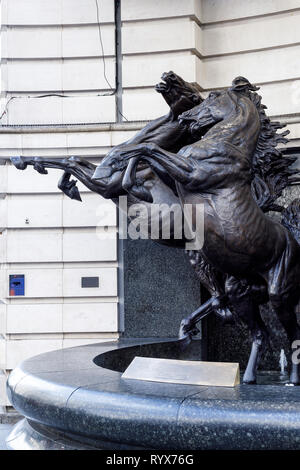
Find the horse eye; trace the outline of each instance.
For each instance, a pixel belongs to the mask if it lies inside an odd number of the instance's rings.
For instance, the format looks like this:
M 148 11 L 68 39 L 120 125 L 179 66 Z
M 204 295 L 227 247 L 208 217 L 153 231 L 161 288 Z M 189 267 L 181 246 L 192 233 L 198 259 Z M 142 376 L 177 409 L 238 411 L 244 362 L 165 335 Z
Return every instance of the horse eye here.
M 209 98 L 215 98 L 219 96 L 221 94 L 218 92 L 210 92 L 209 94 Z

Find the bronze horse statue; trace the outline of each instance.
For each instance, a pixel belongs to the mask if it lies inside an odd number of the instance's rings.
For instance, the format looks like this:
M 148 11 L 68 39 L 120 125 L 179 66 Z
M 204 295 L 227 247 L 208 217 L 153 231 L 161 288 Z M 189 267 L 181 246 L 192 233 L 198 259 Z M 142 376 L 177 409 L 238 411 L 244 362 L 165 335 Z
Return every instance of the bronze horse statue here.
M 180 200 L 181 204 L 203 205 L 205 213 L 205 241 L 201 250 L 189 254 L 201 282 L 205 284 L 213 297 L 182 322 L 180 333 L 182 339 L 190 337 L 195 331 L 195 326 L 199 319 L 213 311 L 225 319 L 231 319 L 231 310 L 248 325 L 253 338 L 252 350 L 244 377 L 244 383 L 255 383 L 258 364 L 268 340 L 267 330 L 260 315 L 259 306 L 269 300 L 286 331 L 292 349 L 294 340 L 300 340 L 300 329 L 297 323 L 295 309 L 299 300 L 300 248 L 300 236 L 299 223 L 300 205 L 298 200 L 285 209 L 275 203 L 285 187 L 299 182 L 293 175 L 297 172 L 289 167 L 294 159 L 282 155 L 276 148 L 278 142 L 284 142 L 286 133 L 277 134 L 277 129 L 283 127 L 278 123 L 271 123 L 266 116 L 256 88 L 241 76 L 235 79 L 232 87 L 226 90 L 213 92 L 204 100 L 187 85 L 180 100 L 180 87 L 172 103 L 172 79 L 176 83 L 182 79 L 171 72 L 165 75 L 160 91 L 170 98 L 170 103 L 177 104 L 168 115 L 149 124 L 130 141 L 111 150 L 98 167 L 80 159 L 54 160 L 32 159 L 19 157 L 11 159 L 18 169 L 25 169 L 28 164 L 33 164 L 37 172 L 46 173 L 45 167 L 62 168 L 65 172 L 59 186 L 68 196 L 78 199 L 75 187 L 76 183 L 69 179 L 71 174 L 75 176 L 92 190 L 106 197 L 113 198 L 126 193 L 134 200 L 144 200 L 146 205 L 167 200 Z M 283 224 L 274 221 L 264 213 L 269 210 L 283 211 Z M 290 379 L 292 384 L 300 385 L 299 366 L 293 362 Z M 178 240 L 159 240 L 178 247 Z
M 97 178 L 97 166 L 85 159 L 78 157 L 70 157 L 65 159 L 18 157 L 12 157 L 11 161 L 19 169 L 24 170 L 29 165 L 33 165 L 35 170 L 42 174 L 47 174 L 46 168 L 62 169 L 64 173 L 59 181 L 58 186 L 69 198 L 82 201 L 76 183 L 70 176 L 74 176 L 92 191 L 106 198 L 112 199 L 117 205 L 119 196 L 128 195 L 128 207 L 142 200 L 149 213 L 149 235 L 151 227 L 151 216 L 150 212 L 151 202 L 170 205 L 179 203 L 174 182 L 164 170 L 159 177 L 146 165 L 140 164 L 137 170 L 136 184 L 130 189 L 130 194 L 123 188 L 124 168 L 119 164 L 106 170 L 101 169 L 101 178 Z M 150 122 L 130 140 L 114 147 L 108 155 L 112 155 L 112 152 L 119 152 L 131 145 L 154 142 L 162 148 L 174 152 L 179 151 L 182 146 L 191 143 L 193 139 L 186 126 L 180 123 L 178 116 L 203 101 L 199 91 L 199 85 L 186 82 L 172 71 L 162 75 L 162 82 L 158 83 L 155 88 L 157 92 L 161 94 L 170 108 L 168 113 Z M 160 236 L 156 242 L 178 247 L 184 247 L 186 239 L 182 238 L 166 240 Z
M 254 165 L 265 146 L 272 158 L 273 148 L 267 138 L 265 113 L 255 88 L 244 77 L 238 77 L 228 90 L 211 92 L 203 102 L 189 111 L 184 112 L 178 119 L 187 126 L 197 142 L 182 147 L 177 154 L 160 148 L 154 143 L 137 145 L 120 152 L 117 156 L 124 166 L 132 158 L 135 165 L 128 164 L 123 184 L 129 192 L 134 183 L 134 167 L 141 158 L 159 175 L 165 171 L 174 179 L 181 204 L 203 204 L 205 213 L 205 240 L 200 254 L 212 266 L 225 275 L 225 294 L 228 303 L 247 324 L 253 336 L 253 344 L 250 358 L 244 377 L 244 382 L 253 384 L 256 380 L 256 371 L 259 359 L 264 350 L 267 339 L 267 332 L 259 311 L 259 304 L 268 299 L 286 331 L 292 349 L 295 340 L 300 340 L 300 331 L 295 312 L 300 296 L 300 230 L 296 229 L 300 221 L 300 205 L 298 200 L 285 213 L 284 225 L 273 220 L 264 213 L 253 196 L 252 173 Z M 293 362 L 290 379 L 291 383 L 300 385 L 300 365 Z M 101 177 L 101 170 L 111 166 L 116 157 L 115 153 L 105 158 L 97 170 L 97 177 Z M 288 215 L 292 209 L 296 215 L 296 225 L 290 224 Z M 184 328 L 188 332 L 194 319 L 191 315 Z M 270 124 L 269 135 L 274 136 L 274 130 Z M 276 151 L 272 159 L 276 162 Z M 240 289 L 245 284 L 246 289 Z

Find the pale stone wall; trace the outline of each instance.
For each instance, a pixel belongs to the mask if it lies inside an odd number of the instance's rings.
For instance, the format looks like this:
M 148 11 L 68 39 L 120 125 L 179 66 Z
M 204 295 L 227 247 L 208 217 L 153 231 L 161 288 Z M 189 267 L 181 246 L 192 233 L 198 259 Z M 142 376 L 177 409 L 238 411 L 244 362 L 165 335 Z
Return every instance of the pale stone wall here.
M 212 89 L 228 86 L 236 75 L 243 75 L 260 86 L 264 102 L 273 118 L 288 122 L 292 140 L 290 146 L 299 146 L 300 132 L 300 45 L 300 0 L 141 0 L 122 0 L 121 16 L 122 62 L 121 92 L 122 112 L 129 122 L 116 124 L 116 98 L 113 93 L 116 85 L 115 13 L 113 0 L 98 0 L 107 82 L 104 75 L 103 50 L 100 42 L 95 0 L 2 0 L 1 103 L 6 112 L 1 119 L 0 134 L 0 157 L 3 161 L 13 155 L 58 157 L 76 155 L 98 162 L 108 149 L 132 136 L 142 123 L 167 112 L 167 105 L 153 89 L 163 71 L 173 70 L 189 81 L 198 82 L 205 94 Z M 122 319 L 118 310 L 118 281 L 117 214 L 112 203 L 105 217 L 99 221 L 99 206 L 108 203 L 79 185 L 84 202 L 72 201 L 59 192 L 56 185 L 61 173 L 53 170 L 45 177 L 29 169 L 21 173 L 8 164 L 0 167 L 0 229 L 1 278 L 0 297 L 0 368 L 6 373 L 22 359 L 48 350 L 85 343 L 116 338 L 122 329 Z M 26 274 L 25 296 L 12 298 L 8 294 L 8 275 Z M 100 276 L 100 289 L 81 289 L 80 279 L 86 275 Z M 100 224 L 99 231 L 108 229 L 112 234 L 111 239 L 103 241 L 96 237 L 96 226 Z M 0 380 L 0 405 L 5 402 L 3 373 Z
M 6 94 L 5 98 L 15 97 L 10 104 L 6 119 L 2 120 L 2 124 L 51 124 L 105 122 L 115 122 L 115 104 L 113 96 L 96 96 L 110 93 L 110 88 L 104 77 L 104 68 L 102 49 L 99 36 L 96 5 L 94 0 L 52 0 L 48 2 L 43 0 L 2 0 L 2 91 Z M 115 41 L 114 2 L 110 0 L 101 0 L 99 13 L 107 78 L 113 89 L 115 84 Z M 50 96 L 42 98 L 42 104 L 36 96 L 64 93 L 65 99 L 58 96 Z
M 300 30 L 298 26 L 300 19 L 300 0 L 268 0 L 262 2 L 258 0 L 192 0 L 188 1 L 122 0 L 122 14 L 123 26 L 122 30 L 123 72 L 123 106 L 124 114 L 134 120 L 151 118 L 167 109 L 153 90 L 153 85 L 158 81 L 161 71 L 173 69 L 190 81 L 197 81 L 206 95 L 209 90 L 229 86 L 235 76 L 242 75 L 261 87 L 264 102 L 268 107 L 268 112 L 273 118 L 288 122 L 293 142 L 289 145 L 297 145 L 299 137 L 300 81 L 300 45 Z M 141 102 L 145 103 L 145 110 L 138 106 Z
M 114 205 L 79 185 L 83 203 L 71 200 L 58 191 L 57 184 L 62 172 L 53 170 L 45 177 L 29 169 L 22 173 L 7 163 L 0 167 L 0 224 L 1 282 L 0 287 L 0 364 L 0 406 L 8 404 L 5 393 L 5 375 L 21 361 L 31 356 L 54 349 L 117 339 L 122 326 L 119 321 L 118 300 L 118 270 L 117 213 Z M 112 131 L 109 126 L 100 123 L 114 123 L 116 119 L 115 97 L 104 77 L 102 52 L 98 28 L 95 0 L 2 0 L 2 110 L 7 102 L 7 112 L 2 116 L 0 132 L 0 157 L 3 161 L 13 155 L 55 157 L 78 155 L 96 162 L 114 145 L 132 136 L 133 132 L 118 128 Z M 98 4 L 107 78 L 111 87 L 115 89 L 115 34 L 114 1 L 102 0 Z M 25 274 L 25 296 L 9 297 L 9 274 Z M 81 279 L 85 276 L 99 276 L 99 288 L 81 288 Z M 109 237 L 100 237 L 109 232 Z

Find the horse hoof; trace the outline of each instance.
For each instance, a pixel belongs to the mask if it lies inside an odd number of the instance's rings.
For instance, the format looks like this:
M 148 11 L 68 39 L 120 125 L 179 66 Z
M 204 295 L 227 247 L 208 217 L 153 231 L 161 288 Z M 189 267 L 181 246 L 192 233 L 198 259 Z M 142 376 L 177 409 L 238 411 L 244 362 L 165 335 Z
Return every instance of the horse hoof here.
M 245 385 L 256 385 L 257 383 L 257 382 L 256 378 L 252 378 L 246 379 L 248 378 L 243 378 L 242 384 L 243 383 Z
M 11 157 L 10 159 L 13 164 L 17 169 L 21 170 L 25 170 L 27 166 L 26 162 L 24 161 L 22 157 L 18 156 L 19 157 Z
M 297 375 L 296 377 L 292 375 L 291 374 L 289 382 L 285 385 L 290 386 L 300 386 L 300 379 Z
M 37 162 L 36 160 L 33 166 L 34 170 L 36 170 L 38 173 L 43 174 L 48 174 L 48 172 L 44 167 L 41 162 L 37 160 Z
M 191 337 L 192 336 L 196 336 L 199 332 L 200 334 L 200 331 L 198 327 L 194 327 L 190 332 Z
M 190 336 L 188 335 L 184 336 L 186 337 L 180 338 L 179 339 L 180 344 L 180 348 L 183 352 L 190 344 L 191 342 L 192 341 Z
M 187 337 L 189 336 L 186 331 L 183 327 L 180 327 L 178 335 L 179 340 L 183 340 Z
M 69 197 L 72 199 L 82 202 L 82 201 L 79 190 L 78 189 L 76 185 L 75 185 L 71 188 L 70 192 Z

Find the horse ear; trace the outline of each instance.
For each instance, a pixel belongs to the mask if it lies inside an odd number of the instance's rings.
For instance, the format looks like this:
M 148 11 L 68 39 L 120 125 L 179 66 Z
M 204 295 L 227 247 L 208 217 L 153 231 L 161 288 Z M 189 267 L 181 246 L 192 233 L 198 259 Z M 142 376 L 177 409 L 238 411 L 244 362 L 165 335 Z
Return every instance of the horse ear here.
M 238 105 L 238 101 L 239 97 L 238 94 L 232 92 L 235 91 L 237 91 L 230 88 L 228 90 L 228 94 L 232 100 L 235 104 L 236 106 Z
M 201 103 L 203 101 L 200 95 L 196 94 L 193 94 L 192 97 L 193 104 L 194 102 L 196 105 Z
M 255 86 L 250 83 L 249 80 L 244 77 L 239 76 L 234 79 L 232 83 L 232 87 L 230 89 L 233 91 L 256 91 L 260 89 L 260 88 Z

